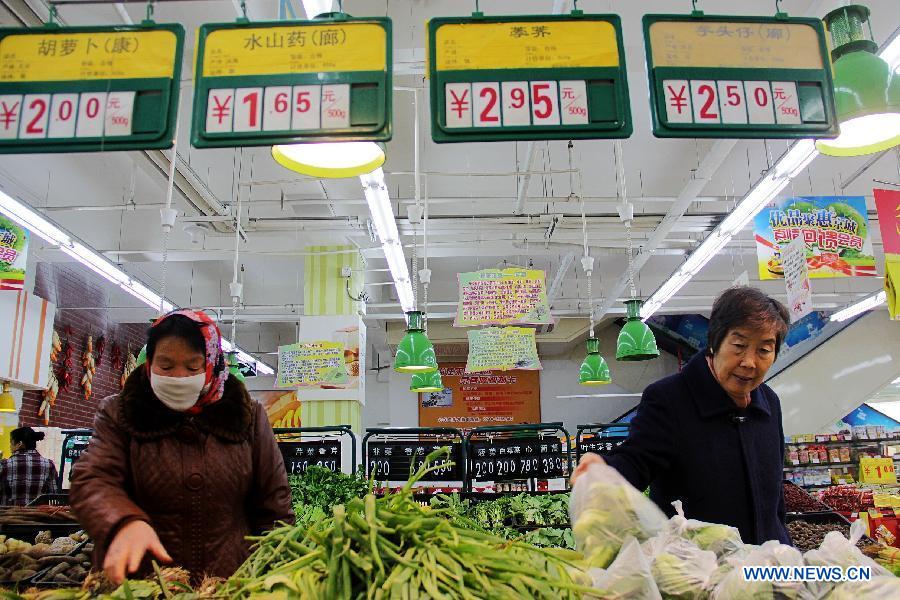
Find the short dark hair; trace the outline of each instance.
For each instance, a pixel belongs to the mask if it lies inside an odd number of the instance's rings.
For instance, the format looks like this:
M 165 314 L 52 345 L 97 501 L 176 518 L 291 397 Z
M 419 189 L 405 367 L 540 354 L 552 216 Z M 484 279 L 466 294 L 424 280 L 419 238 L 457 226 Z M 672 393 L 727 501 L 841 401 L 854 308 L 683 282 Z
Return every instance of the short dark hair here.
M 709 322 L 708 339 L 708 355 L 718 350 L 728 334 L 733 328 L 744 327 L 756 328 L 767 325 L 774 326 L 776 334 L 776 344 L 775 351 L 777 356 L 789 326 L 789 312 L 783 304 L 755 288 L 743 286 L 730 288 L 721 293 L 714 302 Z
M 201 331 L 201 324 L 183 315 L 176 314 L 166 318 L 157 325 L 149 328 L 146 349 L 147 364 L 151 364 L 158 343 L 163 339 L 169 337 L 175 337 L 184 340 L 190 348 L 197 351 L 206 358 L 206 347 L 205 340 Z
M 15 444 L 20 443 L 24 443 L 26 450 L 35 450 L 37 442 L 43 440 L 45 437 L 45 433 L 36 431 L 30 427 L 21 427 L 10 432 L 11 441 Z

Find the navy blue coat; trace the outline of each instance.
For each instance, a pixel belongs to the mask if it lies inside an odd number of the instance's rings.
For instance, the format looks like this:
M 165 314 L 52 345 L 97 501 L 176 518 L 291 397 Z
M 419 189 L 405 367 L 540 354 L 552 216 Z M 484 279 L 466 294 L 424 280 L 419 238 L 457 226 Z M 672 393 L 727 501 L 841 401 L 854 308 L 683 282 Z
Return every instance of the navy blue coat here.
M 615 468 L 637 489 L 644 490 L 649 484 L 651 497 L 667 515 L 674 515 L 672 501 L 681 499 L 687 518 L 736 526 L 745 543 L 759 544 L 772 539 L 791 544 L 785 524 L 785 507 L 782 489 L 784 446 L 780 401 L 774 391 L 764 384 L 752 392 L 750 405 L 745 409 L 738 408 L 712 375 L 705 354 L 701 351 L 679 373 L 663 379 L 647 387 L 643 394 L 627 440 L 607 458 L 607 463 Z

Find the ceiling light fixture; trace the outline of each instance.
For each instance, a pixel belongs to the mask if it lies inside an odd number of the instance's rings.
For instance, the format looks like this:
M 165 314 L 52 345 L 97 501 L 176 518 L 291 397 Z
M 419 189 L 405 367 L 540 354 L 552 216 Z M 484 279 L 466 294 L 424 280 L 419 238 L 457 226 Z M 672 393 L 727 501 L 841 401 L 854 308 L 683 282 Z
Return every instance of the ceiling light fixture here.
M 444 388 L 439 370 L 436 370 L 430 373 L 422 373 L 414 374 L 411 379 L 410 392 L 427 393 L 441 392 Z
M 59 227 L 27 205 L 0 191 L 0 211 L 22 227 L 37 235 L 49 243 L 58 246 L 60 250 L 108 281 L 115 284 L 123 290 L 150 307 L 168 312 L 176 308 L 173 304 L 164 300 L 155 292 L 141 282 L 133 278 L 118 266 L 96 251 Z M 258 372 L 266 374 L 274 374 L 274 369 L 238 349 L 240 355 L 245 361 L 257 363 Z M 223 338 L 222 343 L 224 350 L 230 350 L 232 345 Z
M 886 292 L 883 290 L 873 295 L 869 296 L 834 313 L 830 316 L 830 320 L 834 322 L 842 322 L 854 317 L 862 313 L 875 308 L 886 302 Z
M 2 393 L 0 393 L 0 413 L 12 413 L 16 412 L 15 400 L 10 391 L 10 385 L 8 381 L 4 381 L 2 384 Z
M 832 38 L 832 50 L 835 104 L 840 125 L 840 134 L 837 138 L 820 140 L 815 144 L 821 153 L 834 156 L 859 156 L 883 151 L 900 144 L 900 74 L 895 73 L 885 58 L 876 54 L 877 46 L 873 40 L 869 8 L 861 5 L 843 6 L 828 13 L 824 19 Z
M 385 152 L 379 144 L 372 142 L 335 142 L 331 143 L 309 143 L 276 145 L 271 148 L 272 156 L 277 163 L 288 169 L 311 177 L 322 178 L 345 178 L 366 175 L 383 165 L 385 161 Z

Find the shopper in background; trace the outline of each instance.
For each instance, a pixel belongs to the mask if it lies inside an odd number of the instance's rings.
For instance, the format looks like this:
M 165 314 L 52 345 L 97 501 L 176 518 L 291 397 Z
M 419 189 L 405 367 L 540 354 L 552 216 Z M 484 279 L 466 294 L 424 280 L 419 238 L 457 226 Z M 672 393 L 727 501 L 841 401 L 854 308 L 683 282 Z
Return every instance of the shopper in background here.
M 791 543 L 785 524 L 785 507 L 782 490 L 784 443 L 780 402 L 773 390 L 762 383 L 775 360 L 788 328 L 789 316 L 785 306 L 750 286 L 727 289 L 715 300 L 709 322 L 708 348 L 694 356 L 681 372 L 646 387 L 632 423 L 628 439 L 605 460 L 640 491 L 650 486 L 650 496 L 669 516 L 675 514 L 671 502 L 681 499 L 687 518 L 736 526 L 745 543 L 760 544 L 770 539 Z M 587 454 L 573 475 L 573 481 L 592 463 L 604 462 L 597 454 Z
M 271 428 L 261 405 L 251 399 L 242 383 L 228 373 L 218 328 L 203 311 L 179 310 L 161 317 L 150 327 L 146 349 L 147 362 L 129 376 L 120 395 L 104 399 L 96 418 L 90 446 L 74 467 L 70 493 L 72 508 L 96 545 L 95 564 L 101 565 L 113 582 L 120 583 L 127 574 L 147 571 L 151 559 L 184 567 L 198 580 L 204 575 L 230 577 L 250 553 L 246 537 L 271 528 L 279 522 L 294 522 L 286 471 Z
M 37 443 L 45 438 L 44 432 L 36 432 L 30 427 L 21 427 L 10 432 L 12 455 L 7 459 L 0 461 L 0 505 L 27 505 L 40 495 L 56 493 L 58 489 L 58 474 L 54 463 L 40 454 L 36 448 Z

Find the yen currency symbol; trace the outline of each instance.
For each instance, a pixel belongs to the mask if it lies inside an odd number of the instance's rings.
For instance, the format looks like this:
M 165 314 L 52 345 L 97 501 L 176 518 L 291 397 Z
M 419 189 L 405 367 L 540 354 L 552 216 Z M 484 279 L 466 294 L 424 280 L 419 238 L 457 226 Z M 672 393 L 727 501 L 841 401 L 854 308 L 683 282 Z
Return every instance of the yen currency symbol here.
M 468 111 L 469 103 L 467 99 L 468 94 L 468 90 L 464 90 L 459 97 L 455 91 L 451 90 L 450 92 L 453 98 L 451 110 L 457 112 L 457 117 L 462 119 L 462 113 Z
M 4 129 L 8 130 L 12 124 L 16 123 L 18 115 L 17 111 L 19 106 L 19 102 L 15 102 L 12 106 L 8 106 L 6 102 L 2 102 L 0 105 L 0 122 L 3 122 Z
M 231 96 L 226 97 L 223 104 L 217 96 L 212 96 L 215 103 L 213 111 L 213 117 L 218 119 L 218 124 L 222 124 L 225 118 L 230 117 L 230 112 L 229 105 L 232 98 Z
M 667 86 L 671 96 L 670 100 L 671 106 L 677 110 L 678 114 L 681 114 L 683 110 L 687 106 L 686 91 L 686 87 L 682 86 L 678 92 L 671 86 Z

